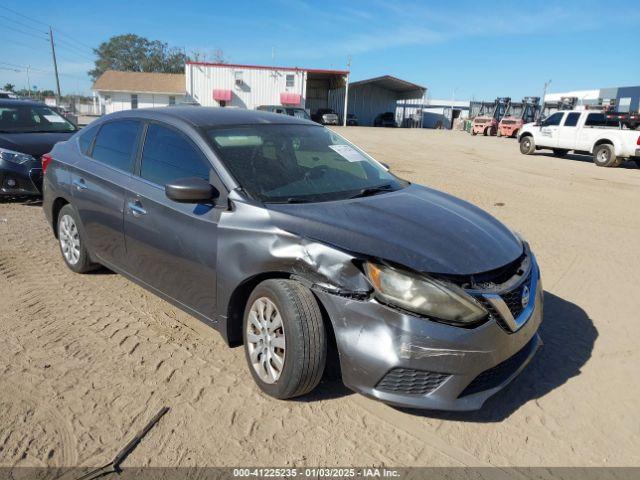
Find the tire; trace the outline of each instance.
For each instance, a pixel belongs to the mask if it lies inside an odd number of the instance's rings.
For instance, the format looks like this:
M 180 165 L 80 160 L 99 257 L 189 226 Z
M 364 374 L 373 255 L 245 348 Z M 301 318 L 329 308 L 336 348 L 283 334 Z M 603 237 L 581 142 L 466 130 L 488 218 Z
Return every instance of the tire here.
M 270 396 L 280 399 L 288 399 L 308 393 L 316 387 L 320 380 L 324 371 L 327 353 L 327 340 L 321 312 L 316 300 L 311 291 L 298 282 L 286 279 L 270 279 L 259 284 L 250 295 L 245 308 L 243 324 L 243 334 L 245 355 L 249 369 L 254 380 L 261 390 Z M 276 347 L 274 339 L 278 342 Z
M 553 155 L 559 157 L 564 157 L 568 154 L 568 150 L 564 149 L 553 149 Z
M 86 246 L 79 229 L 80 221 L 75 209 L 68 203 L 60 211 L 58 215 L 57 226 L 57 233 L 62 257 L 69 269 L 77 273 L 86 273 L 100 267 L 91 261 L 89 253 Z
M 637 167 L 640 168 L 640 157 L 636 157 L 633 159 Z
M 529 155 L 535 152 L 535 144 L 532 136 L 528 135 L 521 137 L 520 142 L 520 151 L 522 154 Z
M 472 128 L 470 132 L 472 136 L 476 136 L 477 135 L 477 131 L 476 133 L 475 130 Z
M 601 144 L 594 149 L 593 156 L 594 163 L 598 166 L 603 167 L 618 167 L 621 163 L 621 159 L 615 156 L 615 151 L 613 145 L 607 144 Z
M 499 128 L 498 127 L 496 134 L 497 137 L 502 137 L 502 134 Z

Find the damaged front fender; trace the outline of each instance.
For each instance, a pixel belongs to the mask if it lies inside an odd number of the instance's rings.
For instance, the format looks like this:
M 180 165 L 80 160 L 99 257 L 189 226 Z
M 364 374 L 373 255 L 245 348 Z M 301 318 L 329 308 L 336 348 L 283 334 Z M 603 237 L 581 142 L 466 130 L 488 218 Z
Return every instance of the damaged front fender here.
M 371 287 L 363 274 L 354 261 L 354 255 L 322 243 L 290 233 L 275 226 L 267 209 L 245 202 L 233 191 L 229 197 L 234 209 L 222 214 L 218 226 L 218 254 L 217 275 L 218 281 L 216 298 L 218 327 L 224 338 L 231 344 L 237 334 L 237 322 L 241 322 L 244 306 L 235 305 L 238 291 L 248 285 L 252 286 L 255 279 L 261 280 L 271 277 L 286 276 L 295 277 L 310 287 L 341 295 L 351 295 L 361 297 L 369 294 Z

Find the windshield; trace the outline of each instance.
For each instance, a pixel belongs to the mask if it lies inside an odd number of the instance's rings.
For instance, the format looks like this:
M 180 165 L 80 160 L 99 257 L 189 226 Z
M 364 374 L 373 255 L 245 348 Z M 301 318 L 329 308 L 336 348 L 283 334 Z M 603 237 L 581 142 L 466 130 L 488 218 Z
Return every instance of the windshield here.
M 0 105 L 0 131 L 7 133 L 53 132 L 71 132 L 76 131 L 76 127 L 51 108 L 45 105 L 33 105 L 28 104 L 22 105 L 12 104 L 10 105 Z
M 208 134 L 219 157 L 244 190 L 252 196 L 265 202 L 311 202 L 335 200 L 364 196 L 402 188 L 409 183 L 396 177 L 365 153 L 334 132 L 321 126 L 303 125 L 279 125 L 269 124 L 210 129 Z

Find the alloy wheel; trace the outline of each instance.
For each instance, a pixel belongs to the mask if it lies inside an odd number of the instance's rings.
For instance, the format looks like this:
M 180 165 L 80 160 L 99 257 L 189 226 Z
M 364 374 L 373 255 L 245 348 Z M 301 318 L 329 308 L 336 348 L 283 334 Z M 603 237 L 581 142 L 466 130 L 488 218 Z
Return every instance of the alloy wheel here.
M 72 265 L 76 265 L 80 258 L 80 239 L 78 229 L 73 217 L 65 213 L 59 221 L 59 239 L 62 252 L 67 262 Z
M 275 383 L 281 376 L 284 366 L 286 346 L 284 328 L 282 317 L 275 304 L 268 297 L 260 297 L 254 301 L 250 308 L 246 328 L 246 340 L 251 365 L 262 381 L 269 384 Z

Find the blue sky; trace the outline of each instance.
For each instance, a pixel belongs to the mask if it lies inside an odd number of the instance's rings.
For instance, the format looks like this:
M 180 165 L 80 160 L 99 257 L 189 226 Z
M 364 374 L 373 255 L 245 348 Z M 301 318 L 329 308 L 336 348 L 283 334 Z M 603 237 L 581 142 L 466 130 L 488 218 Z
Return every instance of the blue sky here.
M 640 14 L 637 1 L 608 0 L 522 1 L 395 2 L 387 0 L 350 1 L 312 0 L 242 2 L 186 1 L 80 1 L 75 0 L 35 1 L 0 0 L 0 87 L 8 82 L 26 87 L 26 64 L 31 66 L 31 84 L 43 88 L 54 88 L 50 50 L 46 35 L 47 25 L 51 24 L 59 40 L 58 53 L 63 93 L 90 93 L 91 83 L 86 73 L 92 66 L 92 47 L 116 34 L 134 33 L 213 58 L 215 49 L 221 49 L 229 62 L 270 65 L 275 50 L 275 65 L 344 69 L 351 54 L 352 81 L 389 73 L 427 87 L 431 98 L 490 99 L 501 96 L 541 95 L 544 82 L 552 79 L 550 91 L 560 91 L 640 84 L 640 50 L 637 36 Z

